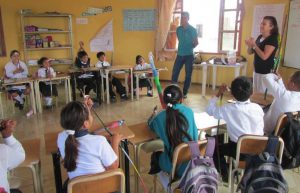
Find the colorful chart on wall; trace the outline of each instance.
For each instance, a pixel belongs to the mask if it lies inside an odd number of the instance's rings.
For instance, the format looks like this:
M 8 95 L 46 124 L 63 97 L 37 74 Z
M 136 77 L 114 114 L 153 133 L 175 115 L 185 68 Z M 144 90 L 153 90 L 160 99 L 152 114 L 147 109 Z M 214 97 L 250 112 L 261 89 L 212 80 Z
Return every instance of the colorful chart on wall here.
M 94 7 L 88 7 L 86 11 L 81 14 L 83 16 L 94 16 L 98 14 L 101 14 L 107 12 L 111 12 L 112 10 L 112 6 L 107 6 L 98 8 Z
M 123 11 L 123 27 L 124 31 L 151 31 L 155 30 L 156 24 L 155 20 L 156 16 L 156 10 L 154 9 L 126 9 L 124 10 Z
M 90 41 L 90 48 L 91 52 L 108 51 L 113 51 L 114 47 L 113 36 L 113 20 L 110 20 L 105 26 L 100 29 L 97 33 Z

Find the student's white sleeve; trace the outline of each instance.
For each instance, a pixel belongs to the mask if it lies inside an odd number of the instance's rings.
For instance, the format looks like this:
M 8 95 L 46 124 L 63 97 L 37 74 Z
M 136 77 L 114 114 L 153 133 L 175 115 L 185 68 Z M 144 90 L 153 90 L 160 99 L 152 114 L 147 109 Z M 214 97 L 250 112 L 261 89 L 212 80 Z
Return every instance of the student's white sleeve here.
M 23 76 L 26 77 L 28 76 L 28 69 L 25 63 L 22 62 L 21 65 L 24 71 L 22 73 Z
M 112 165 L 117 159 L 118 158 L 114 151 L 110 145 L 106 140 L 106 139 L 103 140 L 105 141 L 101 143 L 100 152 L 100 157 L 101 161 L 104 166 L 104 167 L 108 167 Z
M 266 87 L 268 89 L 268 93 L 269 93 L 275 97 L 275 98 L 280 96 L 284 93 L 286 89 L 281 78 L 279 80 L 277 75 L 270 73 L 263 76 L 263 83 Z
M 9 78 L 13 78 L 14 74 L 13 73 L 13 69 L 8 66 L 5 66 L 5 72 L 7 77 Z
M 218 103 L 217 105 L 219 98 L 217 97 L 213 97 L 215 98 L 210 99 L 208 105 L 206 109 L 206 111 L 210 116 L 214 116 L 217 119 L 221 119 L 223 118 L 223 114 L 222 116 L 223 109 L 222 106 L 218 106 Z
M 98 61 L 95 65 L 95 67 L 100 68 L 102 67 L 101 63 L 99 62 Z
M 142 70 L 142 66 L 140 65 L 136 65 L 134 68 L 134 70 Z
M 5 148 L 6 146 L 7 151 L 6 155 L 0 155 L 6 157 L 7 165 L 7 169 L 12 169 L 16 167 L 20 164 L 25 160 L 25 152 L 20 142 L 15 138 L 11 135 L 10 137 L 4 139 L 4 143 L 6 144 Z

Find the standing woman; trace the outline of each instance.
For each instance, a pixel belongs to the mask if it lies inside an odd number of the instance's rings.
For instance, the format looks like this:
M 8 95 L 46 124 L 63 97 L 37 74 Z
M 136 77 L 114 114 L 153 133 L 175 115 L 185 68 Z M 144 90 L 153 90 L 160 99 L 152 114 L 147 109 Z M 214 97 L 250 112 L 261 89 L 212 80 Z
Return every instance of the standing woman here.
M 271 73 L 274 65 L 274 60 L 276 52 L 278 48 L 278 35 L 279 35 L 277 22 L 275 17 L 271 16 L 265 16 L 262 21 L 260 25 L 260 31 L 261 33 L 255 41 L 252 37 L 246 40 L 245 42 L 248 47 L 247 53 L 254 54 L 254 68 L 255 72 L 253 74 L 253 88 L 254 92 L 264 93 L 266 88 L 263 84 L 262 78 L 264 74 Z

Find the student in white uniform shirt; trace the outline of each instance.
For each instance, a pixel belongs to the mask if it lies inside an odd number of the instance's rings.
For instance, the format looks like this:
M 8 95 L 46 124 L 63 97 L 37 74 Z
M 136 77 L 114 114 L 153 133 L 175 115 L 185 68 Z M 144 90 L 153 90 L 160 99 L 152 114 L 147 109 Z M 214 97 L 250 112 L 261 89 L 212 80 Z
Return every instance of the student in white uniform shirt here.
M 44 98 L 46 104 L 46 108 L 51 108 L 52 106 L 52 96 L 58 96 L 58 94 L 56 84 L 53 84 L 49 81 L 45 82 L 41 81 L 39 84 L 40 91 L 42 94 Z M 50 59 L 46 57 L 43 57 L 38 60 L 38 64 L 42 67 L 38 69 L 38 77 L 44 78 L 48 78 L 55 77 L 56 75 L 56 73 L 53 68 L 52 68 L 50 63 L 51 61 Z
M 228 181 L 228 173 L 225 158 L 224 156 L 236 157 L 236 145 L 239 137 L 245 134 L 258 135 L 263 135 L 264 122 L 263 119 L 264 114 L 262 108 L 257 104 L 250 102 L 250 97 L 252 93 L 252 82 L 246 77 L 241 76 L 233 80 L 231 84 L 231 93 L 237 102 L 233 103 L 225 103 L 221 105 L 217 104 L 221 95 L 228 89 L 226 85 L 222 85 L 219 90 L 216 96 L 210 100 L 206 111 L 209 115 L 213 116 L 217 119 L 222 119 L 226 121 L 227 127 L 227 132 L 230 138 L 229 143 L 225 144 L 220 144 L 219 148 L 220 154 L 221 172 L 223 181 Z M 214 161 L 219 171 L 218 165 L 218 161 L 215 150 Z
M 121 99 L 126 100 L 128 99 L 126 92 L 126 88 L 124 87 L 119 79 L 113 76 L 112 77 L 110 73 L 109 76 L 109 92 L 111 100 L 114 101 L 116 100 L 116 94 L 113 92 L 112 87 L 113 86 L 117 87 L 116 88 L 117 93 L 119 94 Z M 96 56 L 97 56 L 98 61 L 95 66 L 98 68 L 106 68 L 112 66 L 106 61 L 106 57 L 104 52 L 98 52 Z M 101 70 L 101 76 L 103 77 L 103 81 L 106 82 L 106 75 Z M 104 91 L 106 88 L 106 84 L 104 84 Z
M 79 176 L 104 172 L 107 170 L 118 168 L 119 164 L 118 156 L 118 146 L 121 139 L 121 135 L 115 133 L 111 139 L 111 146 L 104 136 L 89 134 L 88 129 L 90 129 L 93 123 L 93 119 L 90 110 L 93 104 L 92 100 L 89 97 L 84 103 L 76 101 L 71 102 L 63 108 L 60 115 L 61 119 L 60 121 L 61 125 L 64 129 L 58 136 L 57 144 L 61 155 L 64 160 L 64 166 L 67 170 L 69 179 Z
M 140 88 L 145 87 L 147 87 L 147 96 L 152 97 L 153 95 L 151 79 L 147 78 L 146 74 L 142 74 L 139 78 L 139 86 Z M 141 55 L 137 55 L 136 58 L 136 64 L 134 68 L 134 70 L 144 70 L 151 69 L 151 65 L 146 63 L 144 59 Z M 134 85 L 134 93 L 136 93 L 136 83 L 135 76 L 133 81 Z
M 264 117 L 265 126 L 264 131 L 268 135 L 272 134 L 276 126 L 277 121 L 280 115 L 286 112 L 300 111 L 300 71 L 296 71 L 289 79 L 285 87 L 280 75 L 272 74 L 274 73 L 267 74 L 263 77 L 263 81 L 268 90 L 269 94 L 273 95 L 274 99 L 269 109 L 266 113 Z
M 5 66 L 5 78 L 12 79 L 14 79 L 27 78 L 28 74 L 28 69 L 25 63 L 21 61 L 20 60 L 20 52 L 16 50 L 12 50 L 10 53 L 10 57 L 11 59 Z M 8 89 L 8 91 L 11 95 L 13 99 L 14 101 L 15 99 L 15 106 L 19 108 L 21 111 L 24 107 L 24 99 L 26 94 L 27 96 L 30 92 L 30 88 L 28 86 L 24 85 L 16 85 L 18 86 L 13 86 Z
M 25 152 L 21 144 L 13 135 L 13 129 L 14 129 L 16 125 L 16 121 L 10 120 L 3 120 L 1 123 L 1 132 L 3 139 L 4 143 L 0 145 L 0 189 L 3 189 L 8 193 L 12 192 L 10 193 L 21 192 L 17 190 L 10 190 L 8 181 L 7 176 L 8 169 L 9 170 L 13 170 L 11 169 L 15 168 L 24 161 L 25 157 Z

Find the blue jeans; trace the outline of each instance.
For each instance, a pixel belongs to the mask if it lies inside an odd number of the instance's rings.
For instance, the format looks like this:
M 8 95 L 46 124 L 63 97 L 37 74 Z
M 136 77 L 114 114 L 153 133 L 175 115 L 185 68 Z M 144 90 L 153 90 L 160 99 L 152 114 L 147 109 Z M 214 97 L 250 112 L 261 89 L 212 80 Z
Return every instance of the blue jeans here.
M 191 79 L 193 68 L 193 63 L 194 57 L 193 55 L 181 56 L 177 55 L 173 68 L 172 75 L 172 83 L 177 83 L 179 74 L 184 64 L 185 64 L 185 70 L 186 74 L 184 84 L 183 90 L 183 94 L 185 95 L 187 94 L 191 83 Z

